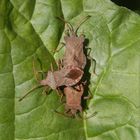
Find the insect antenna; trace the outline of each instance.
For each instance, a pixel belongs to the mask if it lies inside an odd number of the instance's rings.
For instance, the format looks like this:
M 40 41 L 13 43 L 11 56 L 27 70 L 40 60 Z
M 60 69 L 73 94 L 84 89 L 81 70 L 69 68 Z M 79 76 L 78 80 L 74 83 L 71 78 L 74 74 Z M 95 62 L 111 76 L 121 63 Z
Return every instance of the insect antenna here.
M 79 28 L 87 19 L 91 17 L 89 14 L 88 16 L 84 17 L 77 25 L 74 32 L 77 33 L 77 32 Z
M 74 32 L 73 26 L 68 22 L 66 21 L 61 17 L 55 17 L 65 23 L 68 27 L 70 31 L 70 32 Z
M 18 100 L 21 101 L 34 90 L 38 88 L 40 88 L 44 86 L 42 85 L 39 85 L 35 86 L 31 89 L 23 96 Z

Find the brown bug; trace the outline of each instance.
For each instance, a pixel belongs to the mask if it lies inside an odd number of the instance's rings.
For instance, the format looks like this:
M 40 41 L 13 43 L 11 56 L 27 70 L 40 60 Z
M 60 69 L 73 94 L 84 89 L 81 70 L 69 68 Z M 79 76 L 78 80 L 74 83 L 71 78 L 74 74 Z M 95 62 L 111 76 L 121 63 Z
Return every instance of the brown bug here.
M 72 86 L 78 83 L 81 79 L 83 75 L 83 71 L 80 68 L 72 66 L 68 66 L 66 67 L 65 67 L 59 70 L 55 71 L 48 71 L 47 75 L 45 79 L 40 81 L 40 84 L 44 86 L 48 86 L 55 90 L 56 89 L 61 86 Z
M 56 109 L 55 112 L 64 116 L 69 117 L 78 117 L 78 116 L 83 119 L 88 119 L 92 117 L 98 113 L 96 112 L 95 112 L 89 116 L 87 117 L 80 116 L 82 115 L 81 114 L 83 110 L 81 105 L 82 97 L 83 99 L 87 99 L 91 98 L 91 96 L 87 96 L 83 97 L 85 83 L 84 82 L 79 84 L 78 84 L 72 87 L 64 87 L 63 93 L 64 92 L 66 98 L 65 109 L 65 113 L 58 112 Z
M 86 64 L 86 57 L 83 50 L 84 44 L 85 39 L 83 35 L 77 36 L 77 31 L 82 23 L 86 21 L 90 16 L 86 16 L 77 26 L 75 30 L 74 30 L 73 26 L 69 23 L 67 24 L 69 28 L 68 34 L 65 36 L 64 37 L 65 43 L 66 41 L 65 46 L 65 51 L 63 59 L 63 66 L 66 67 L 67 65 L 74 66 L 78 67 L 83 70 Z M 60 18 L 63 22 L 67 23 L 67 22 Z
M 61 86 L 72 86 L 79 82 L 81 79 L 83 75 L 83 71 L 80 68 L 72 66 L 68 66 L 66 67 L 56 71 L 54 71 L 53 72 L 53 68 L 51 68 L 52 70 L 50 71 L 48 71 L 46 78 L 40 81 L 38 79 L 36 75 L 36 74 L 35 75 L 36 79 L 39 83 L 40 84 L 34 87 L 30 90 L 22 97 L 18 100 L 20 101 L 24 99 L 27 95 L 35 89 L 39 88 L 40 87 L 51 87 L 51 89 L 56 90 Z M 34 74 L 36 70 L 35 71 L 34 63 L 33 64 Z
M 59 87 L 64 85 L 67 86 L 72 86 L 78 83 L 81 79 L 84 73 L 83 70 L 86 64 L 86 57 L 83 51 L 84 36 L 79 36 L 79 38 L 76 34 L 79 27 L 82 23 L 90 17 L 91 16 L 88 16 L 84 18 L 77 27 L 75 31 L 70 23 L 69 26 L 69 31 L 68 35 L 64 37 L 66 44 L 65 52 L 64 56 L 62 60 L 61 67 L 61 69 L 57 71 L 49 71 L 45 79 L 40 82 L 40 84 L 45 86 L 47 85 L 51 87 L 53 89 L 55 89 Z M 63 19 L 62 20 L 65 22 Z
M 36 86 L 29 91 L 28 91 L 26 95 L 25 94 L 22 98 L 18 99 L 21 100 L 29 94 L 30 92 L 39 87 L 48 86 L 55 90 L 61 86 L 72 86 L 78 83 L 81 79 L 84 73 L 83 70 L 86 64 L 86 57 L 83 51 L 83 48 L 84 36 L 77 37 L 79 36 L 76 35 L 79 27 L 82 23 L 90 17 L 91 16 L 87 16 L 87 17 L 83 19 L 77 27 L 75 31 L 71 25 L 72 24 L 68 24 L 69 26 L 69 31 L 68 35 L 64 37 L 64 38 L 66 42 L 66 47 L 64 57 L 62 60 L 62 64 L 61 62 L 58 66 L 62 68 L 58 69 L 60 70 L 54 71 L 52 67 L 50 72 L 49 70 L 46 77 L 46 78 L 40 81 L 36 78 L 40 85 Z M 60 18 L 62 20 L 65 22 L 64 20 Z M 34 68 L 34 63 L 33 66 Z M 34 72 L 35 74 L 35 69 Z
M 74 88 L 72 87 L 65 87 L 64 89 L 64 93 L 66 97 L 66 102 L 65 107 L 66 113 L 70 115 L 71 116 L 75 116 L 78 111 L 81 112 L 82 112 L 81 102 L 81 98 L 83 94 L 84 90 L 84 88 L 82 84 L 74 86 Z

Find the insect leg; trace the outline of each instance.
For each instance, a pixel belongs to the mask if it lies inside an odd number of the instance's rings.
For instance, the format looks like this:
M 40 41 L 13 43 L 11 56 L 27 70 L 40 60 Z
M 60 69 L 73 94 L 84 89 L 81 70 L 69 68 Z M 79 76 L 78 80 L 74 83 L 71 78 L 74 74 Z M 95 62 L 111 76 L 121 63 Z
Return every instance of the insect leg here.
M 44 87 L 42 85 L 38 85 L 36 86 L 35 86 L 31 89 L 23 96 L 18 100 L 21 101 L 34 90 L 38 88 Z
M 93 75 L 94 73 L 97 77 L 98 75 L 96 73 L 95 68 L 96 70 L 96 60 L 89 55 L 90 53 L 89 54 L 88 52 L 87 57 L 89 60 L 94 62 L 94 64 Z M 91 49 L 89 47 L 90 51 L 91 53 Z M 92 64 L 93 66 L 93 63 L 91 63 Z
M 51 70 L 53 73 L 54 69 L 52 63 L 51 64 Z
M 63 59 L 59 59 L 57 63 L 58 67 L 58 70 L 61 70 L 63 67 Z
M 89 91 L 89 95 L 84 97 L 85 100 L 93 98 L 92 92 L 91 92 L 89 88 L 88 93 Z
M 68 117 L 69 119 L 70 116 L 64 113 L 60 112 L 56 110 L 54 110 L 54 112 L 61 115 L 65 117 Z
M 45 86 L 43 92 L 42 90 L 42 95 L 45 91 L 46 95 L 48 95 L 52 89 L 49 88 L 49 86 Z
M 63 43 L 62 41 L 61 44 L 60 48 L 57 49 L 52 52 L 54 53 L 59 52 L 65 45 L 64 41 Z
M 57 88 L 56 91 L 57 95 L 60 96 L 60 102 L 64 102 L 62 101 L 63 95 L 63 94 L 59 88 Z
M 40 81 L 39 78 L 38 73 L 41 73 L 42 74 L 41 78 L 42 76 L 42 80 L 44 76 L 42 75 L 46 72 L 41 71 L 43 70 L 38 71 L 36 70 L 35 65 L 35 61 L 33 59 L 33 65 L 32 63 L 33 67 L 33 71 L 36 81 L 40 82 L 38 81 Z

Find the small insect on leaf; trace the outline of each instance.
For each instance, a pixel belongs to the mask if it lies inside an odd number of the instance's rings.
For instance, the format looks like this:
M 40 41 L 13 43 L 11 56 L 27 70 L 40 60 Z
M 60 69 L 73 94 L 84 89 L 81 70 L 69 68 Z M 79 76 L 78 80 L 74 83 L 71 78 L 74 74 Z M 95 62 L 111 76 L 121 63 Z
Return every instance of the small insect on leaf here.
M 64 89 L 64 93 L 66 97 L 66 103 L 65 107 L 66 111 L 68 114 L 73 116 L 77 114 L 76 113 L 79 111 L 82 112 L 81 102 L 81 98 L 83 94 L 84 90 L 83 86 L 81 83 L 80 85 L 76 85 L 73 89 L 73 87 L 65 87 Z
M 59 70 L 53 70 L 52 64 L 51 66 L 51 70 L 48 71 L 46 76 L 43 80 L 39 80 L 39 86 L 37 86 L 28 91 L 21 99 L 20 97 L 20 101 L 25 97 L 32 91 L 37 88 L 42 87 L 49 87 L 54 90 L 58 90 L 61 87 L 63 87 L 63 94 L 66 96 L 65 111 L 68 116 L 76 116 L 79 111 L 81 113 L 83 109 L 82 108 L 81 104 L 82 100 L 81 99 L 83 95 L 84 91 L 84 82 L 82 81 L 84 73 L 84 69 L 86 65 L 87 61 L 86 55 L 84 53 L 84 45 L 85 37 L 82 35 L 78 36 L 77 33 L 77 32 L 79 28 L 90 16 L 86 16 L 78 23 L 75 29 L 74 28 L 71 24 L 67 22 L 63 19 L 59 17 L 56 18 L 58 18 L 64 22 L 67 26 L 68 27 L 68 31 L 66 35 L 64 36 L 65 44 L 65 52 L 60 64 L 61 65 L 58 65 Z M 38 78 L 36 72 L 34 72 L 37 80 L 38 80 Z

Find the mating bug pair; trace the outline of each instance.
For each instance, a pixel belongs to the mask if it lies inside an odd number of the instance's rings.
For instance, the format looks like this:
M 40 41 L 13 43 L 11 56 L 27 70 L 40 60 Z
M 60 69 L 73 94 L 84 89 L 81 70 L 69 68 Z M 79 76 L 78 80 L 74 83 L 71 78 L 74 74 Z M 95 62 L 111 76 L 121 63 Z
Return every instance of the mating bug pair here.
M 82 112 L 81 99 L 83 95 L 84 91 L 84 81 L 82 81 L 82 78 L 84 73 L 84 69 L 86 65 L 87 60 L 83 50 L 84 44 L 85 39 L 83 35 L 79 36 L 77 36 L 77 31 L 81 24 L 87 20 L 90 16 L 87 16 L 82 20 L 76 28 L 75 30 L 74 30 L 72 25 L 69 23 L 60 18 L 62 20 L 68 25 L 69 31 L 68 29 L 68 34 L 64 37 L 65 43 L 65 51 L 64 56 L 61 62 L 59 68 L 60 66 L 59 70 L 53 71 L 53 68 L 52 70 L 47 72 L 46 78 L 40 81 L 39 80 L 39 85 L 31 89 L 26 95 L 19 99 L 20 101 L 32 91 L 37 87 L 48 86 L 52 89 L 55 90 L 59 89 L 59 87 L 63 87 L 63 91 L 62 95 L 64 94 L 66 97 L 65 111 L 67 115 L 71 116 L 75 116 L 77 112 Z

